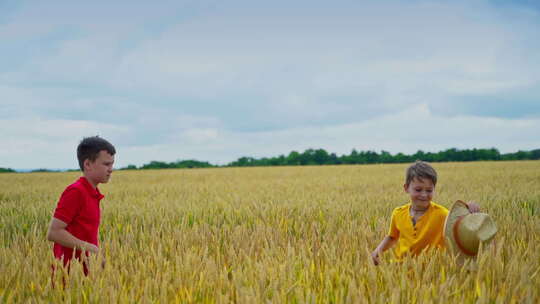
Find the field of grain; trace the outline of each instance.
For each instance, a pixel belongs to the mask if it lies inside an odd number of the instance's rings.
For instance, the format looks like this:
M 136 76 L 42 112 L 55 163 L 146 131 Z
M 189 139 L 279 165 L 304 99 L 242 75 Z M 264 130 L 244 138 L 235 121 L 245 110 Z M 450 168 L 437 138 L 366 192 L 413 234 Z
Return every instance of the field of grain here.
M 398 263 L 391 262 L 392 252 L 383 255 L 383 265 L 376 267 L 371 264 L 369 254 L 387 233 L 391 210 L 409 199 L 402 189 L 406 165 L 382 165 L 205 169 L 142 171 L 117 171 L 109 184 L 99 186 L 106 196 L 102 203 L 101 245 L 106 264 L 102 269 L 98 260 L 92 260 L 90 277 L 84 276 L 78 263 L 73 266 L 65 288 L 57 287 L 62 286 L 60 274 L 51 279 L 52 244 L 46 241 L 46 231 L 52 212 L 63 189 L 78 177 L 80 173 L 36 173 L 0 174 L 0 303 L 21 302 L 162 303 L 432 303 L 540 303 L 540 161 L 520 162 L 490 162 L 433 164 L 440 176 L 434 201 L 447 207 L 457 199 L 477 201 L 495 220 L 499 228 L 495 243 L 481 251 L 474 267 L 462 267 L 448 253 L 437 251 Z

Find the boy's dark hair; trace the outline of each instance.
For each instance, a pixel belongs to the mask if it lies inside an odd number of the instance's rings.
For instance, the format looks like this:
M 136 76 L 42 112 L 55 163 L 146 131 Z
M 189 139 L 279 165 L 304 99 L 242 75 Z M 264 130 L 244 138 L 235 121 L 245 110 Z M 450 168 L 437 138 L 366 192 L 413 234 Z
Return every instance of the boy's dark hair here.
M 437 174 L 434 168 L 428 163 L 423 161 L 417 160 L 416 162 L 409 166 L 406 172 L 406 185 L 409 185 L 415 178 L 421 180 L 425 178 L 431 180 L 434 186 L 436 185 L 437 181 Z
M 98 156 L 100 151 L 105 150 L 111 155 L 115 155 L 116 152 L 114 146 L 106 140 L 98 136 L 84 138 L 79 144 L 77 148 L 77 156 L 79 164 L 81 171 L 84 171 L 84 162 L 87 158 L 91 161 L 95 161 Z

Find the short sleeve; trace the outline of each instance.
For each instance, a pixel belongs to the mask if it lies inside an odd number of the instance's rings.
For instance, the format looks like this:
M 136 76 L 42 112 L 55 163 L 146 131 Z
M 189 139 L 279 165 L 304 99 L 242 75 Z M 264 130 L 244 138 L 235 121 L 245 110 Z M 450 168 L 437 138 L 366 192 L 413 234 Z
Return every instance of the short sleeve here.
M 82 208 L 83 200 L 83 196 L 79 189 L 75 188 L 67 188 L 62 194 L 60 198 L 54 213 L 53 217 L 58 219 L 68 224 L 72 222 L 72 221 Z
M 396 211 L 395 209 L 392 213 L 391 220 L 390 228 L 389 229 L 388 236 L 392 237 L 394 239 L 398 239 L 400 234 L 396 223 Z

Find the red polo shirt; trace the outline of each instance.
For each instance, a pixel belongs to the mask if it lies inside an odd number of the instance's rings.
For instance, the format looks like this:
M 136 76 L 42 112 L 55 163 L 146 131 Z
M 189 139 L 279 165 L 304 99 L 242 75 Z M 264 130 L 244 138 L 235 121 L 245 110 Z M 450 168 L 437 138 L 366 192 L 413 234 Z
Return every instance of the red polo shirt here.
M 75 182 L 67 187 L 62 194 L 55 210 L 53 217 L 59 219 L 67 224 L 66 230 L 79 239 L 93 244 L 98 246 L 98 232 L 100 221 L 100 208 L 99 206 L 100 200 L 104 197 L 97 188 L 93 188 L 85 177 L 81 177 Z M 61 260 L 63 256 L 64 265 L 67 265 L 73 256 L 73 249 L 54 243 L 53 251 L 56 258 Z M 80 258 L 81 250 L 76 250 L 75 258 Z

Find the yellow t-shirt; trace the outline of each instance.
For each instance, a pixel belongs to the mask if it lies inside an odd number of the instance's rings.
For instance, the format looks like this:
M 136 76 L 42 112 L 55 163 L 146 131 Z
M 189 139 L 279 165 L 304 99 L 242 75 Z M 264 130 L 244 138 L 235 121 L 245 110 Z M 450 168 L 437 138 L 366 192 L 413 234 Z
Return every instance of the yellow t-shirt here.
M 400 259 L 409 252 L 414 255 L 418 255 L 425 249 L 432 247 L 445 248 L 444 231 L 444 225 L 448 210 L 443 206 L 430 202 L 428 209 L 417 221 L 414 226 L 410 214 L 410 209 L 411 203 L 395 208 L 392 213 L 391 223 L 388 236 L 398 240 L 395 250 L 397 258 Z

